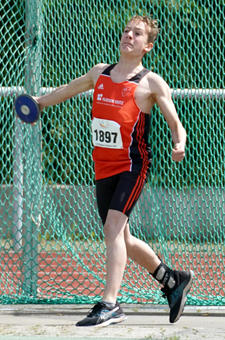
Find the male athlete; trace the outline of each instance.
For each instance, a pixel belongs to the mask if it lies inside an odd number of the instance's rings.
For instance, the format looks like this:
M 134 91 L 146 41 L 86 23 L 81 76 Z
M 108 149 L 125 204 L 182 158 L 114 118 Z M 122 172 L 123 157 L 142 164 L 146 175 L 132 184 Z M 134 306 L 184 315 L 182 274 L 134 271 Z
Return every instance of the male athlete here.
M 58 104 L 82 92 L 94 89 L 92 116 L 92 138 L 94 147 L 93 158 L 95 164 L 97 205 L 103 225 L 107 252 L 107 268 L 106 285 L 101 302 L 97 303 L 86 317 L 77 323 L 77 326 L 103 326 L 124 321 L 126 317 L 117 301 L 117 296 L 121 283 L 126 263 L 128 257 L 146 269 L 163 286 L 162 291 L 167 298 L 170 308 L 170 322 L 175 323 L 181 315 L 186 301 L 186 297 L 193 280 L 193 272 L 172 270 L 162 262 L 147 244 L 131 235 L 129 228 L 129 217 L 140 195 L 149 174 L 152 156 L 149 143 L 150 113 L 154 103 L 158 105 L 171 130 L 174 147 L 172 151 L 172 159 L 178 162 L 182 161 L 185 155 L 186 133 L 179 119 L 174 105 L 172 101 L 169 87 L 161 77 L 155 73 L 143 68 L 142 61 L 143 56 L 151 50 L 159 32 L 156 21 L 147 17 L 135 16 L 128 23 L 122 35 L 120 45 L 120 59 L 116 65 L 97 64 L 86 74 L 72 81 L 68 84 L 61 86 L 51 93 L 41 97 L 36 98 L 41 109 Z

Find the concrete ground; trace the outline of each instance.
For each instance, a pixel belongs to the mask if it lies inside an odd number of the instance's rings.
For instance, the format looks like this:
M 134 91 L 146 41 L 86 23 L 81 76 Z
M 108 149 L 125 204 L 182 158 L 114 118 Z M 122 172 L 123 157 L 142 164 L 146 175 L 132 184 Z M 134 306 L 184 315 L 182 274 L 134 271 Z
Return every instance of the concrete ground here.
M 127 320 L 119 324 L 101 328 L 79 328 L 75 326 L 76 322 L 84 317 L 92 306 L 90 305 L 0 305 L 0 340 L 69 340 L 73 339 L 78 340 L 95 340 L 99 339 L 114 340 L 124 339 L 137 340 L 197 340 L 201 339 L 220 340 L 225 339 L 225 307 L 192 307 L 186 306 L 183 314 L 176 324 L 169 324 L 169 311 L 167 306 L 125 305 L 121 305 L 127 316 Z

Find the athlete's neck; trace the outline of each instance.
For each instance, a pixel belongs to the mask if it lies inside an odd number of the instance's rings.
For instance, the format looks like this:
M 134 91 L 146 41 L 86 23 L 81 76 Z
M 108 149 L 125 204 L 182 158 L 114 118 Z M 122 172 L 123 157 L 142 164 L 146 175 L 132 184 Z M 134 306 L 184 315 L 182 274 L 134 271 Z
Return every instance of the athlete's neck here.
M 143 68 L 143 66 L 141 62 L 137 63 L 133 62 L 134 63 L 127 63 L 120 59 L 120 60 L 112 70 L 111 73 L 111 77 L 114 82 L 121 82 L 130 79 L 135 75 L 140 72 Z

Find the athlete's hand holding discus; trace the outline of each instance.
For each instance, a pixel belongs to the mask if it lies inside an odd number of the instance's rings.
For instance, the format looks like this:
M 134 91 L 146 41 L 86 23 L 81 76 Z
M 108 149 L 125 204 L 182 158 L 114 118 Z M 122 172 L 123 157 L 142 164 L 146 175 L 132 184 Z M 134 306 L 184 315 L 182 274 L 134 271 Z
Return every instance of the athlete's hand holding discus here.
M 17 115 L 22 121 L 22 122 L 34 125 L 36 124 L 40 117 L 41 111 L 41 109 L 36 98 L 28 94 L 20 94 L 16 99 L 14 105 L 15 110 Z

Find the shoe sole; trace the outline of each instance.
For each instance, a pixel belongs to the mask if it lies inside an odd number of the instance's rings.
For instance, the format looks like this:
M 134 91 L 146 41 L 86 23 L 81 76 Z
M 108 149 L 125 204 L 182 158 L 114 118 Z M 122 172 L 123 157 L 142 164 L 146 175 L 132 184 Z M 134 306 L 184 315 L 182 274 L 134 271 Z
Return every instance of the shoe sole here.
M 113 318 L 106 320 L 106 321 L 96 325 L 90 326 L 88 327 L 94 327 L 96 328 L 105 327 L 111 324 L 116 324 L 124 321 L 128 318 L 127 317 L 125 314 L 122 316 L 117 318 Z
M 178 312 L 177 317 L 172 322 L 170 319 L 170 323 L 174 323 L 179 320 L 180 316 L 181 316 L 184 309 L 185 304 L 187 300 L 187 295 L 191 287 L 192 281 L 193 283 L 194 276 L 194 272 L 192 271 L 190 271 L 190 278 L 186 286 L 183 291 L 182 296 L 180 307 L 179 311 Z

